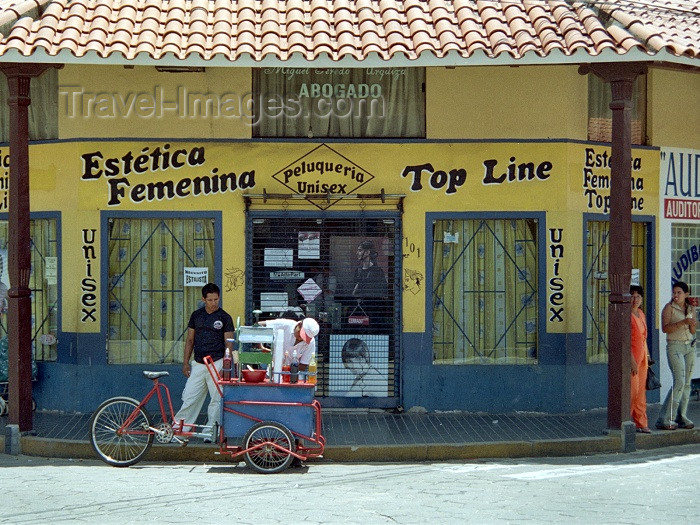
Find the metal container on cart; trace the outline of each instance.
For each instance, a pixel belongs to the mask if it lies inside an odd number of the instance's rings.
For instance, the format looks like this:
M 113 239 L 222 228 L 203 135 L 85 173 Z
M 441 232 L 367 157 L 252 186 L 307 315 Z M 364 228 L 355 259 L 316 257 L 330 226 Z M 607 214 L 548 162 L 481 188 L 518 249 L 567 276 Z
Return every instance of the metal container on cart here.
M 288 428 L 292 433 L 304 436 L 313 436 L 315 412 L 312 403 L 314 396 L 314 384 L 299 383 L 295 384 L 278 384 L 269 382 L 257 383 L 233 382 L 228 384 L 221 382 L 223 395 L 221 420 L 223 435 L 227 440 L 238 441 L 245 436 L 253 421 L 257 420 L 278 422 Z

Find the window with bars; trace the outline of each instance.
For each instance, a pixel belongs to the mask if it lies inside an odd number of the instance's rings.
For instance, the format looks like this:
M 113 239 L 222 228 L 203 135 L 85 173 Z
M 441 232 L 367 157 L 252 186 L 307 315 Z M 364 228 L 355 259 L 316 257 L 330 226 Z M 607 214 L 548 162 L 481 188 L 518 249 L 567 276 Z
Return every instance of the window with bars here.
M 380 218 L 278 217 L 255 214 L 250 220 L 248 276 L 250 285 L 247 291 L 247 311 L 260 310 L 260 319 L 312 316 L 318 320 L 321 327 L 317 342 L 318 385 L 316 395 L 326 397 L 360 397 L 391 398 L 399 396 L 399 316 L 398 303 L 400 288 L 397 284 L 397 263 L 400 246 L 400 230 L 397 219 L 386 217 Z M 255 320 L 249 313 L 248 322 Z
M 537 361 L 539 319 L 538 314 L 538 274 L 539 270 L 538 249 L 538 219 L 494 219 L 436 220 L 433 224 L 433 252 L 432 313 L 433 363 L 437 365 L 472 364 L 531 364 Z
M 108 362 L 114 364 L 145 363 L 182 363 L 186 330 L 190 315 L 194 310 L 202 306 L 201 286 L 184 286 L 184 268 L 207 268 L 210 282 L 216 282 L 214 261 L 215 243 L 214 218 L 174 218 L 170 219 L 136 218 L 111 218 L 109 224 L 108 342 Z
M 672 225 L 672 248 L 671 252 L 672 278 L 673 282 L 682 281 L 689 285 L 692 297 L 700 297 L 700 224 L 686 223 L 676 223 Z M 662 283 L 661 287 L 662 297 L 665 290 L 671 291 L 669 286 L 665 288 L 666 284 Z M 700 308 L 696 309 L 700 318 Z M 700 345 L 698 345 L 698 350 L 700 353 Z
M 586 232 L 585 274 L 586 278 L 585 305 L 586 357 L 588 363 L 607 363 L 608 357 L 608 309 L 610 289 L 608 281 L 609 261 L 609 221 L 588 221 Z M 648 249 L 647 244 L 647 232 L 648 224 L 641 222 L 632 222 L 632 268 L 639 271 L 639 284 L 646 290 L 648 285 L 647 266 Z M 653 299 L 645 295 L 641 307 L 643 311 L 647 311 L 646 303 Z
M 34 356 L 37 361 L 55 361 L 57 357 L 56 343 L 50 338 L 46 340 L 42 339 L 42 335 L 56 336 L 58 331 L 58 289 L 56 269 L 57 265 L 57 221 L 53 219 L 31 219 L 30 225 L 31 272 L 29 286 L 31 290 L 32 332 L 32 339 Z M 10 286 L 8 270 L 8 254 L 7 245 L 9 224 L 7 220 L 0 220 L 0 290 L 0 342 L 7 339 L 7 292 Z

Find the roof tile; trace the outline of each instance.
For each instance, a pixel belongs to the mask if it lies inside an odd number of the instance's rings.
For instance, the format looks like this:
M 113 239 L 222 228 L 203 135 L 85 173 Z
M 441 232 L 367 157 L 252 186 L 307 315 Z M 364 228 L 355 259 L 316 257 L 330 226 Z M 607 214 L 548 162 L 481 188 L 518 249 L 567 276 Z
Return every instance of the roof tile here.
M 640 49 L 652 55 L 664 50 L 677 56 L 700 58 L 700 5 L 681 0 L 593 2 L 553 0 L 313 0 L 38 0 L 0 2 L 0 56 L 13 49 L 26 57 L 41 49 L 50 54 L 67 51 L 79 58 L 92 51 L 104 57 L 117 52 L 130 59 L 141 53 L 157 60 L 171 54 L 178 58 L 198 56 L 205 60 L 221 56 L 231 61 L 246 55 L 260 61 L 270 55 L 285 60 L 299 53 L 308 60 L 325 55 L 336 61 L 348 57 L 362 59 L 375 55 L 385 60 L 399 54 L 414 59 L 426 52 L 441 57 L 454 50 L 466 60 L 478 51 L 493 59 L 503 54 L 517 59 L 531 52 L 544 56 L 556 51 L 569 55 L 581 50 L 590 55 L 597 55 L 607 49 L 622 55 L 632 49 Z

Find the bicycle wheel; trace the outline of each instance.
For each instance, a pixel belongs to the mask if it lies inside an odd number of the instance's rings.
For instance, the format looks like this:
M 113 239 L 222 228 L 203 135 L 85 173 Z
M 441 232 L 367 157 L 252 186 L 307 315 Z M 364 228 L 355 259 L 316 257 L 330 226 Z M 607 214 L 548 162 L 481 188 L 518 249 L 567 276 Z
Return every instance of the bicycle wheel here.
M 92 446 L 100 459 L 110 465 L 118 467 L 126 467 L 137 463 L 143 458 L 153 443 L 154 435 L 152 428 L 151 418 L 144 408 L 138 408 L 139 401 L 125 397 L 115 397 L 107 400 L 100 405 L 93 415 L 90 421 L 90 439 Z M 122 428 L 129 418 L 132 418 L 127 427 Z
M 244 454 L 244 461 L 251 469 L 263 474 L 277 473 L 286 469 L 294 458 L 289 452 L 295 448 L 295 442 L 291 433 L 285 426 L 275 422 L 264 421 L 254 425 L 249 429 L 244 438 L 244 450 L 253 447 L 259 447 Z M 281 446 L 284 450 L 278 449 L 275 445 Z

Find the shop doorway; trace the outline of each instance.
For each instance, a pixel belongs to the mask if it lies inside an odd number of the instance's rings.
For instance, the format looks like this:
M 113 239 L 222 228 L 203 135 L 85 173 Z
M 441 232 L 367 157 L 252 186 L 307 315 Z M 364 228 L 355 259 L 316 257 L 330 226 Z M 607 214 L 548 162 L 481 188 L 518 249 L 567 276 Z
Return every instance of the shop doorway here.
M 368 217 L 320 214 L 296 215 L 259 212 L 248 212 L 246 310 L 247 323 L 254 321 L 253 311 L 259 311 L 260 320 L 278 317 L 311 316 L 319 321 L 322 329 L 317 341 L 318 385 L 316 394 L 325 406 L 393 408 L 399 404 L 400 370 L 400 290 L 397 279 L 400 274 L 400 248 L 401 232 L 398 214 L 384 214 Z

